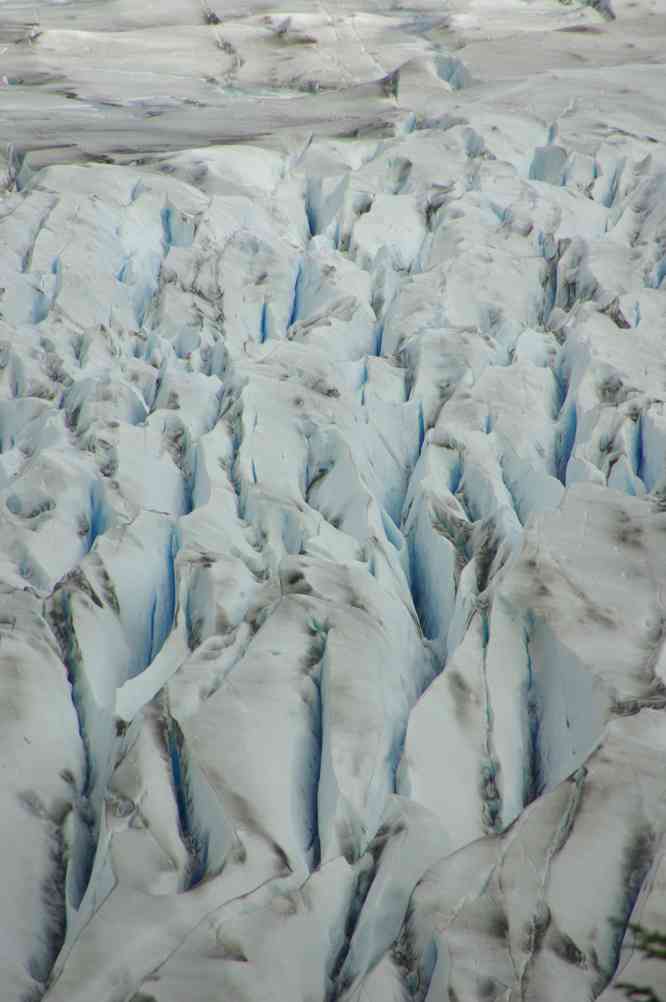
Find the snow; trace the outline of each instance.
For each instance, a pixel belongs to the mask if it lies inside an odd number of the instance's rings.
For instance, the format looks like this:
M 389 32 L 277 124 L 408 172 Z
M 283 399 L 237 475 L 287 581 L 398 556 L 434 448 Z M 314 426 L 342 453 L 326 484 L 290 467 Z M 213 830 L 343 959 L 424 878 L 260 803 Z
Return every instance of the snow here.
M 662 44 L 666 15 L 653 0 L 416 3 L 236 4 L 230 0 L 35 4 L 5 0 L 0 35 L 0 523 L 1 851 L 7 907 L 0 909 L 0 963 L 11 998 L 52 1002 L 205 1002 L 222 996 L 250 1002 L 395 1002 L 493 998 L 620 1000 L 617 978 L 651 982 L 664 993 L 662 974 L 633 951 L 629 919 L 663 924 L 664 815 L 666 382 L 663 354 L 666 160 Z

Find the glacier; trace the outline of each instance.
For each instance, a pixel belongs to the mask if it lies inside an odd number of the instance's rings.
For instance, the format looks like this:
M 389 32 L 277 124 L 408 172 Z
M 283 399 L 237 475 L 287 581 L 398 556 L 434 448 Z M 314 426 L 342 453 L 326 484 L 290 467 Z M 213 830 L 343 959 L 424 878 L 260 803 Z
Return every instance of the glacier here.
M 0 998 L 9 1002 L 584 1002 L 621 1002 L 620 981 L 640 982 L 666 998 L 666 974 L 635 950 L 632 923 L 665 927 L 666 852 L 666 114 L 664 107 L 666 8 L 661 0 L 416 0 L 412 3 L 197 0 L 0 0 L 0 730 L 1 808 Z

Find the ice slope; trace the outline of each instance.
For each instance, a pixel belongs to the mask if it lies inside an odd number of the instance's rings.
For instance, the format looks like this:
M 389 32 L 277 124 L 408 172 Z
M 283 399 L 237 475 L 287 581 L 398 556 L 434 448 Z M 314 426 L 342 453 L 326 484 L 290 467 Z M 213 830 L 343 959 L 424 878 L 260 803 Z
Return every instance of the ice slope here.
M 425 874 L 412 896 L 411 913 L 400 946 L 421 998 L 521 997 L 525 999 L 596 998 L 615 968 L 622 929 L 649 869 L 663 826 L 662 768 L 663 754 L 663 723 L 660 712 L 645 709 L 637 715 L 611 724 L 597 749 L 571 777 L 533 804 L 502 836 L 480 840 L 443 860 Z
M 663 44 L 666 14 L 656 1 L 585 3 L 453 0 L 447 5 L 203 3 L 5 3 L 0 8 L 0 643 L 3 724 L 0 846 L 6 902 L 0 909 L 2 989 L 20 1002 L 193 1002 L 554 1000 L 621 998 L 614 976 L 664 987 L 661 972 L 632 953 L 629 919 L 661 925 L 664 854 L 666 451 L 666 175 Z

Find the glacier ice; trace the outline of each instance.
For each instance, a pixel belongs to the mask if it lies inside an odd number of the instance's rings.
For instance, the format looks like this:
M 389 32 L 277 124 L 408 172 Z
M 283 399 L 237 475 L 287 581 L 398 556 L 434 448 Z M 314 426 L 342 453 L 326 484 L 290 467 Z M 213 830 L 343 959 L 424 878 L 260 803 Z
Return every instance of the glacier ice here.
M 7 1 L 0 6 L 0 754 L 5 905 L 0 911 L 0 964 L 6 997 L 26 1002 L 213 1002 L 404 1002 L 621 999 L 617 979 L 647 982 L 664 995 L 664 974 L 634 951 L 630 921 L 663 925 L 664 866 L 666 402 L 666 167 L 662 45 L 666 16 L 652 0 L 483 2 L 274 4 L 179 0 L 154 5 Z

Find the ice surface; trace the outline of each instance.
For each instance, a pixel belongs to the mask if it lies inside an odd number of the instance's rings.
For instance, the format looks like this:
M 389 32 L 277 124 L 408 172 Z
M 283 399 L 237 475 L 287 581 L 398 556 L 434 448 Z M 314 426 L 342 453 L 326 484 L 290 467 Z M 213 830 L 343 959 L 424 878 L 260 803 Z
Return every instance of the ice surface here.
M 660 711 L 644 710 L 639 715 L 613 723 L 587 763 L 554 791 L 540 799 L 501 837 L 490 837 L 465 848 L 437 864 L 419 883 L 411 901 L 412 914 L 404 932 L 404 950 L 422 959 L 417 973 L 425 999 L 441 998 L 454 992 L 460 998 L 473 998 L 483 987 L 521 990 L 526 998 L 596 997 L 616 965 L 623 923 L 631 912 L 642 881 L 648 873 L 663 820 L 663 803 L 659 795 L 663 729 Z M 599 839 L 599 824 L 605 834 Z
M 4 0 L 0 21 L 0 645 L 3 901 L 0 911 L 0 964 L 6 997 L 27 1002 L 213 1002 L 414 1002 L 620 998 L 617 979 L 648 981 L 664 994 L 663 975 L 633 952 L 629 919 L 663 925 L 666 471 L 666 256 L 666 123 L 663 102 L 665 12 L 652 0 L 574 3 L 462 0 L 413 4 L 197 1 L 32 3 Z

